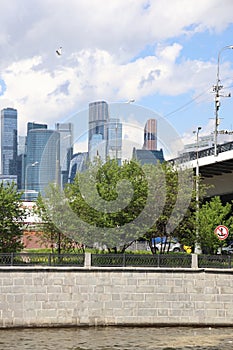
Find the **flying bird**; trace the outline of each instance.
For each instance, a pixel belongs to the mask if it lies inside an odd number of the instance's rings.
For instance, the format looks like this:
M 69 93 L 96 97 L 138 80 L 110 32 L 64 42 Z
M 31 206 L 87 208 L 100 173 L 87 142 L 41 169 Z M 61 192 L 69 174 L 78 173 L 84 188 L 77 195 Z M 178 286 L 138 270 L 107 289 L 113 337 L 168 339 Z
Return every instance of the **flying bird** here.
M 60 48 L 56 50 L 57 55 L 60 56 L 61 56 L 62 52 L 62 47 L 60 47 Z

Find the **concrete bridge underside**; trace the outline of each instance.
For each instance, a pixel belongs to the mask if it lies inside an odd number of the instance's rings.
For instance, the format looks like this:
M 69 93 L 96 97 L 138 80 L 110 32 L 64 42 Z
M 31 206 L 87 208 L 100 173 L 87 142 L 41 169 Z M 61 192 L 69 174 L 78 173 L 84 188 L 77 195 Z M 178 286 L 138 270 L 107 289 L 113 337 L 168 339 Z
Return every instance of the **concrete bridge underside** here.
M 218 157 L 211 156 L 213 157 L 208 157 L 208 161 L 206 158 L 199 159 L 199 172 L 205 184 L 209 185 L 213 185 L 208 191 L 208 196 L 214 196 L 219 195 L 224 202 L 233 200 L 233 154 L 231 155 L 228 153 L 233 153 L 233 151 L 225 152 L 224 156 L 223 154 L 216 156 Z

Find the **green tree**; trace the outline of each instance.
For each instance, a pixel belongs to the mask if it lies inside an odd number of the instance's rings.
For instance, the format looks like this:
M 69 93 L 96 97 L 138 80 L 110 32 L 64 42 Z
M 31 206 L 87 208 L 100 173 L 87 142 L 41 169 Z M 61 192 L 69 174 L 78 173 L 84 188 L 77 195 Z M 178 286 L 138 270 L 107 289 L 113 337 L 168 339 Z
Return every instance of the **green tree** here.
M 163 211 L 146 235 L 146 238 L 149 240 L 152 252 L 155 252 L 152 245 L 151 240 L 154 237 L 168 237 L 166 242 L 163 246 L 162 244 L 160 253 L 163 253 L 168 250 L 172 236 L 176 237 L 180 240 L 184 234 L 184 230 L 182 233 L 182 224 L 189 228 L 189 241 L 193 241 L 195 237 L 190 238 L 193 234 L 193 228 L 189 221 L 192 214 L 193 201 L 195 197 L 195 190 L 193 184 L 192 169 L 186 169 L 182 170 L 175 167 L 170 162 L 164 162 L 162 165 L 162 169 L 166 180 L 164 189 L 165 197 L 165 202 L 163 207 Z
M 109 251 L 119 251 L 123 252 L 134 240 L 144 235 L 151 225 L 147 226 L 154 214 L 160 211 L 163 204 L 160 200 L 163 196 L 163 186 L 161 182 L 161 171 L 159 167 L 151 166 L 147 166 L 143 167 L 135 161 L 124 162 L 120 167 L 115 160 L 110 160 L 103 164 L 98 161 L 89 167 L 88 172 L 79 174 L 72 185 L 67 186 L 66 191 L 67 198 L 73 211 L 84 225 L 80 228 L 86 244 L 91 244 L 97 242 L 106 245 Z
M 51 248 L 53 252 L 57 251 L 58 254 L 74 250 L 79 246 L 73 238 L 74 228 L 72 225 L 72 220 L 68 218 L 70 214 L 71 215 L 70 211 L 65 211 L 64 206 L 62 202 L 64 199 L 58 187 L 52 184 L 47 188 L 46 197 L 38 196 L 37 204 L 35 207 L 34 212 L 40 217 L 41 221 L 39 228 L 42 233 L 38 237 L 43 245 L 46 245 Z
M 190 202 L 186 212 L 183 218 L 177 226 L 173 232 L 173 236 L 178 238 L 179 242 L 184 245 L 192 247 L 191 248 L 193 252 L 197 241 L 197 224 L 199 227 L 199 219 L 197 222 L 197 214 L 198 216 L 197 208 L 197 204 L 199 208 L 206 197 L 208 189 L 212 186 L 204 184 L 201 177 L 198 178 L 199 184 L 198 202 L 197 203 L 196 188 L 196 184 L 197 178 L 193 176 L 193 188 Z
M 21 193 L 17 193 L 16 187 L 14 183 L 6 186 L 2 183 L 0 183 L 0 203 L 1 207 L 0 214 L 0 252 L 2 253 L 15 252 L 20 251 L 23 247 L 22 239 L 23 235 L 24 225 L 25 227 L 26 209 L 22 207 L 21 197 Z
M 228 227 L 232 227 L 232 207 L 231 203 L 227 203 L 223 205 L 219 196 L 215 196 L 201 206 L 199 212 L 199 231 L 198 242 L 201 248 L 203 253 L 212 254 L 216 254 L 219 247 L 224 246 L 224 242 L 219 240 L 217 236 L 214 233 L 215 228 L 219 225 L 224 225 Z

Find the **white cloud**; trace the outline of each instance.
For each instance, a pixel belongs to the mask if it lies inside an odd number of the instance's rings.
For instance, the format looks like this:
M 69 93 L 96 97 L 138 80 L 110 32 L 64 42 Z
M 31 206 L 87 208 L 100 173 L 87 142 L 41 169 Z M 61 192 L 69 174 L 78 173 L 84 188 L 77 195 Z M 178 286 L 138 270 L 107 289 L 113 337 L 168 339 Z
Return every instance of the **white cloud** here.
M 48 0 L 23 1 L 11 0 L 11 4 L 1 0 L 1 26 L 0 43 L 1 55 L 0 66 L 2 72 L 1 76 L 6 85 L 6 90 L 0 98 L 1 107 L 11 106 L 18 109 L 21 133 L 25 132 L 26 121 L 35 120 L 53 125 L 73 112 L 87 107 L 89 101 L 103 99 L 110 101 L 126 100 L 133 97 L 138 101 L 145 96 L 156 94 L 173 96 L 187 92 L 206 91 L 215 73 L 216 68 L 215 63 L 211 62 L 181 58 L 183 47 L 175 38 L 181 35 L 191 36 L 198 32 L 209 30 L 219 32 L 232 22 L 233 1 L 229 0 L 197 0 L 193 1 L 181 0 L 159 0 L 155 1 L 143 0 L 111 0 L 104 3 L 100 0 Z M 55 51 L 59 46 L 63 46 L 63 53 L 61 57 L 56 56 Z M 221 71 L 222 75 L 230 69 L 224 64 Z M 149 54 L 140 55 L 147 47 L 151 48 Z M 171 39 L 175 39 L 171 45 L 167 42 Z
M 25 124 L 28 119 L 54 124 L 58 119 L 66 117 L 73 111 L 86 107 L 91 100 L 103 99 L 110 101 L 128 100 L 132 97 L 138 100 L 145 96 L 155 93 L 175 95 L 183 93 L 190 89 L 199 89 L 201 85 L 207 86 L 205 75 L 196 76 L 200 72 L 209 71 L 209 82 L 213 68 L 208 64 L 196 62 L 186 62 L 181 65 L 176 64 L 177 50 L 177 44 L 164 48 L 165 54 L 158 57 L 152 56 L 141 58 L 126 64 L 119 64 L 115 58 L 105 51 L 97 50 L 83 50 L 71 57 L 67 57 L 68 64 L 72 63 L 71 67 L 56 65 L 52 71 L 45 70 L 42 57 L 33 57 L 32 59 L 22 60 L 12 64 L 5 71 L 3 76 L 7 89 L 2 98 L 13 102 L 19 112 L 20 120 Z M 193 78 L 187 80 L 182 79 L 183 75 L 187 75 Z M 169 59 L 167 59 L 167 52 L 170 52 Z

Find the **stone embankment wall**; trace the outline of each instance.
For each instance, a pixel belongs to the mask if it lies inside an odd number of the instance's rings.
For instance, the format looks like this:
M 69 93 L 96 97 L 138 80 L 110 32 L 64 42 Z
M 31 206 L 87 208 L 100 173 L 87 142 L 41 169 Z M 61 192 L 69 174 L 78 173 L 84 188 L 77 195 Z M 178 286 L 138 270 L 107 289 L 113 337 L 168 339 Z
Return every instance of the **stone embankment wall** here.
M 217 325 L 222 326 L 233 325 L 233 270 L 187 269 L 137 268 L 78 268 L 28 267 L 24 268 L 10 267 L 0 267 L 0 327 L 83 326 L 114 325 L 152 325 L 156 326 L 167 325 Z

